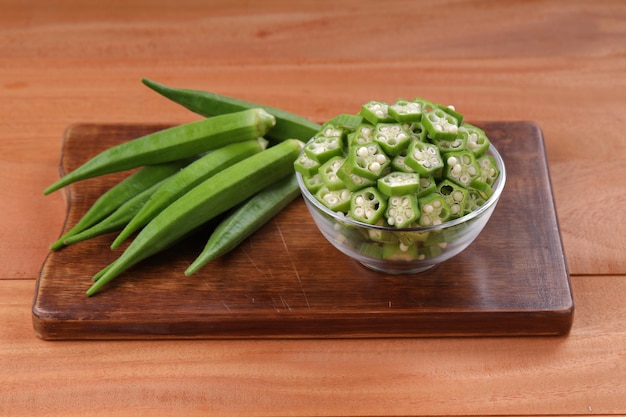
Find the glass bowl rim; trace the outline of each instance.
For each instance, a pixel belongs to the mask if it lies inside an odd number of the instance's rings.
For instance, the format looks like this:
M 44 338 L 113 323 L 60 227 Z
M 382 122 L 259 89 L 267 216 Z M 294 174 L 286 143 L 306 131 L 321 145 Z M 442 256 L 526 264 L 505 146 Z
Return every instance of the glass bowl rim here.
M 314 205 L 319 210 L 336 220 L 349 225 L 378 231 L 405 232 L 423 232 L 441 230 L 467 222 L 481 215 L 497 203 L 503 191 L 506 181 L 506 169 L 503 158 L 494 145 L 491 143 L 486 154 L 490 154 L 494 157 L 497 166 L 500 171 L 500 175 L 496 181 L 496 186 L 493 190 L 493 193 L 485 203 L 477 209 L 459 218 L 447 221 L 438 225 L 407 228 L 400 228 L 367 224 L 347 217 L 330 209 L 319 202 L 307 188 L 304 183 L 301 173 L 296 171 L 296 177 L 301 193 L 306 200 Z

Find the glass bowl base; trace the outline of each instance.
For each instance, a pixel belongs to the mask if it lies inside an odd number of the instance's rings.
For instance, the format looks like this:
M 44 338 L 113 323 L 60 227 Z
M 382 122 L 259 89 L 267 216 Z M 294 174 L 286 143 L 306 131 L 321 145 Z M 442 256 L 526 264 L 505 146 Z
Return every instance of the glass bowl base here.
M 382 267 L 370 264 L 363 262 L 359 262 L 364 266 L 370 269 L 375 271 L 393 275 L 417 274 L 423 272 L 427 271 L 435 267 L 437 264 L 419 267 L 415 268 L 405 269 L 398 269 Z

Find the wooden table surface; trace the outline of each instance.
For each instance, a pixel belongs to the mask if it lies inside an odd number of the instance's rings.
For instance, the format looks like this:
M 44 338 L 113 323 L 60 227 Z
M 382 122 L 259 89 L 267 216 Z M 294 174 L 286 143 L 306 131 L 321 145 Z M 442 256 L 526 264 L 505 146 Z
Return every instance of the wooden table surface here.
M 363 1 L 289 1 L 111 0 L 107 2 L 0 0 L 0 188 L 4 192 L 0 204 L 0 415 L 362 415 L 625 415 L 626 409 L 626 223 L 623 212 L 626 205 L 626 134 L 626 3 L 622 1 Z M 63 131 L 75 123 L 184 123 L 198 117 L 158 96 L 140 83 L 142 76 L 175 86 L 203 89 L 280 107 L 319 121 L 354 110 L 371 98 L 390 101 L 400 97 L 422 96 L 435 101 L 454 104 L 469 120 L 534 121 L 543 130 L 561 232 L 570 273 L 576 310 L 572 332 L 566 337 L 441 338 L 340 340 L 46 341 L 37 338 L 32 327 L 31 310 L 36 280 L 50 243 L 58 237 L 66 214 L 62 193 L 44 197 L 41 190 L 57 178 Z

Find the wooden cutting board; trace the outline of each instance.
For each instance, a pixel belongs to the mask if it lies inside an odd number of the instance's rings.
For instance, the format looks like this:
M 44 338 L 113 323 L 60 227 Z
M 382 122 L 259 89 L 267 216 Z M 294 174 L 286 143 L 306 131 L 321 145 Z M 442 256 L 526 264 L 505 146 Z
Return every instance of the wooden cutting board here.
M 501 200 L 483 233 L 465 252 L 427 272 L 416 275 L 393 276 L 371 271 L 337 251 L 320 235 L 300 197 L 234 252 L 212 263 L 190 278 L 182 273 L 203 247 L 208 236 L 196 235 L 171 250 L 139 264 L 116 279 L 103 292 L 89 299 L 84 294 L 91 283 L 91 277 L 120 254 L 109 249 L 114 233 L 49 253 L 39 275 L 32 311 L 34 330 L 41 339 L 267 338 L 328 338 L 514 335 L 565 335 L 571 328 L 574 309 L 569 277 L 557 220 L 541 129 L 531 122 L 487 122 L 475 124 L 482 126 L 505 160 L 508 178 Z M 65 134 L 61 159 L 61 176 L 105 148 L 165 127 L 152 125 L 108 125 L 88 124 L 71 126 Z M 88 180 L 70 186 L 67 194 L 68 210 L 64 229 L 71 228 L 99 195 L 124 176 L 127 172 Z

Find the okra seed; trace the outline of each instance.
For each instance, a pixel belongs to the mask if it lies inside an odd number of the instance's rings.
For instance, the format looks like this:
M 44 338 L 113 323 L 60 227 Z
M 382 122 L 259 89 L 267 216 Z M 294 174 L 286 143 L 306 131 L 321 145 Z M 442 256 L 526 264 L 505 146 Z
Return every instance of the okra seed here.
M 453 214 L 458 214 L 460 211 L 460 206 L 457 204 L 453 204 L 450 208 Z
M 455 191 L 452 196 L 454 201 L 459 201 L 459 202 L 463 200 L 463 193 L 459 191 Z
M 373 172 L 379 172 L 381 168 L 381 165 L 377 162 L 372 162 L 369 166 L 369 170 Z
M 439 200 L 434 200 L 432 203 L 432 205 L 436 208 L 440 208 L 441 206 L 441 201 Z
M 447 160 L 448 165 L 453 166 L 457 165 L 458 163 L 458 161 L 456 157 L 452 156 L 450 156 Z
M 358 147 L 356 154 L 361 157 L 365 157 L 369 155 L 369 153 L 367 147 L 360 147 L 359 149 Z
M 468 169 L 468 173 L 473 176 L 474 174 L 475 176 L 477 172 L 475 167 L 474 166 L 470 166 Z
M 433 212 L 434 211 L 434 207 L 430 204 L 426 204 L 425 206 L 424 204 L 423 211 L 424 213 L 429 214 Z

